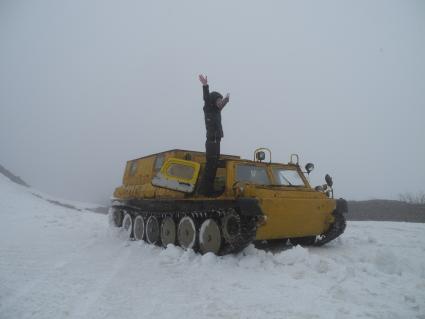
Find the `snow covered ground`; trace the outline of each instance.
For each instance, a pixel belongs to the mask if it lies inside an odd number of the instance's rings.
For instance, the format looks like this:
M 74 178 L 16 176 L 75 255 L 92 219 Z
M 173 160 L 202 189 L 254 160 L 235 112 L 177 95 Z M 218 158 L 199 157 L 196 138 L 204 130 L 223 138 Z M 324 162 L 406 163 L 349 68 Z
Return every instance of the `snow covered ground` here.
M 173 246 L 165 249 L 123 239 L 119 231 L 109 228 L 106 216 L 85 211 L 78 211 L 54 205 L 30 194 L 32 190 L 12 183 L 0 174 L 0 319 L 36 318 L 282 318 L 425 318 L 425 224 L 385 222 L 349 222 L 345 234 L 338 240 L 324 247 L 306 249 L 299 246 L 272 254 L 252 247 L 238 255 L 219 257 L 209 254 L 202 256 Z

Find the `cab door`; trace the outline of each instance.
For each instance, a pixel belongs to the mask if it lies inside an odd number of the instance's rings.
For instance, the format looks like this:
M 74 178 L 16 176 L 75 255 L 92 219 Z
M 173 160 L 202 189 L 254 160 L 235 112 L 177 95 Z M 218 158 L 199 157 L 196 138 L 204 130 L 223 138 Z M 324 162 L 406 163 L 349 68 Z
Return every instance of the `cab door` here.
M 198 177 L 200 169 L 200 164 L 196 162 L 192 161 L 184 160 L 176 158 L 168 158 L 163 165 L 158 173 L 153 177 L 152 181 L 152 185 L 169 189 L 179 191 L 186 193 L 191 193 L 194 191 Z

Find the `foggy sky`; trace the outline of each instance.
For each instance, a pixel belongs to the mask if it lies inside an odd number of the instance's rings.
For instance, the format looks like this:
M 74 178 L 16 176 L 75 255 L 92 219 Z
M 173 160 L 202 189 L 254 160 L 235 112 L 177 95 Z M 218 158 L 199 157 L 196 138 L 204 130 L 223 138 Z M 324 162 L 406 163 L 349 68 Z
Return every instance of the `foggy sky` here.
M 311 176 L 312 185 L 321 184 L 326 173 L 333 175 L 336 196 L 350 199 L 397 198 L 399 193 L 425 191 L 425 169 L 425 1 L 102 1 L 25 1 L 1 0 L 0 8 L 0 163 L 38 189 L 64 198 L 105 203 L 120 182 L 126 160 L 173 148 L 203 150 L 205 139 L 202 105 L 202 89 L 196 75 L 207 73 L 211 89 L 231 94 L 230 102 L 222 112 L 224 132 L 221 152 L 251 158 L 254 149 L 261 146 L 272 148 L 273 161 L 288 162 L 290 153 L 299 153 L 302 164 L 313 162 L 316 167 Z

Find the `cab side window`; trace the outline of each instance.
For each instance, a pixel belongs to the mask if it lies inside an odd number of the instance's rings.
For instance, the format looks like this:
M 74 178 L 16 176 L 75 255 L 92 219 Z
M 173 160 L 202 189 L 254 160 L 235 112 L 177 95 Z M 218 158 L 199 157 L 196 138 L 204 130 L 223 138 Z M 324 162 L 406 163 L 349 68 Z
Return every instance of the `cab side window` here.
M 245 182 L 249 182 L 254 184 L 265 185 L 269 185 L 270 183 L 269 177 L 268 177 L 267 173 L 266 168 L 252 165 L 248 165 L 240 164 L 242 165 L 237 165 L 236 170 L 236 180 L 238 181 Z
M 135 160 L 131 162 L 130 165 L 129 172 L 130 176 L 134 176 L 136 174 L 137 170 L 137 160 Z
M 164 154 L 159 154 L 161 155 L 157 155 L 155 160 L 154 167 L 154 171 L 155 173 L 159 172 L 163 164 L 165 159 Z

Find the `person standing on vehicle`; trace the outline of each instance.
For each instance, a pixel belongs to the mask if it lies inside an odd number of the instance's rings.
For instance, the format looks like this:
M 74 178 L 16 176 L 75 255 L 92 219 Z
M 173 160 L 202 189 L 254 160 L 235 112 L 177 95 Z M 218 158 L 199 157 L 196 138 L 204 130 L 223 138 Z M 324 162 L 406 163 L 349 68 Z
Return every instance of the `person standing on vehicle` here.
M 204 172 L 200 186 L 200 193 L 208 196 L 214 194 L 214 181 L 216 174 L 217 167 L 220 154 L 220 143 L 223 136 L 223 132 L 221 120 L 221 111 L 229 101 L 230 95 L 228 92 L 225 98 L 219 93 L 215 91 L 210 93 L 208 83 L 207 76 L 199 75 L 199 79 L 203 86 L 203 93 L 204 105 L 203 109 L 204 113 L 206 130 L 206 141 L 205 145 L 206 151 L 206 163 Z

